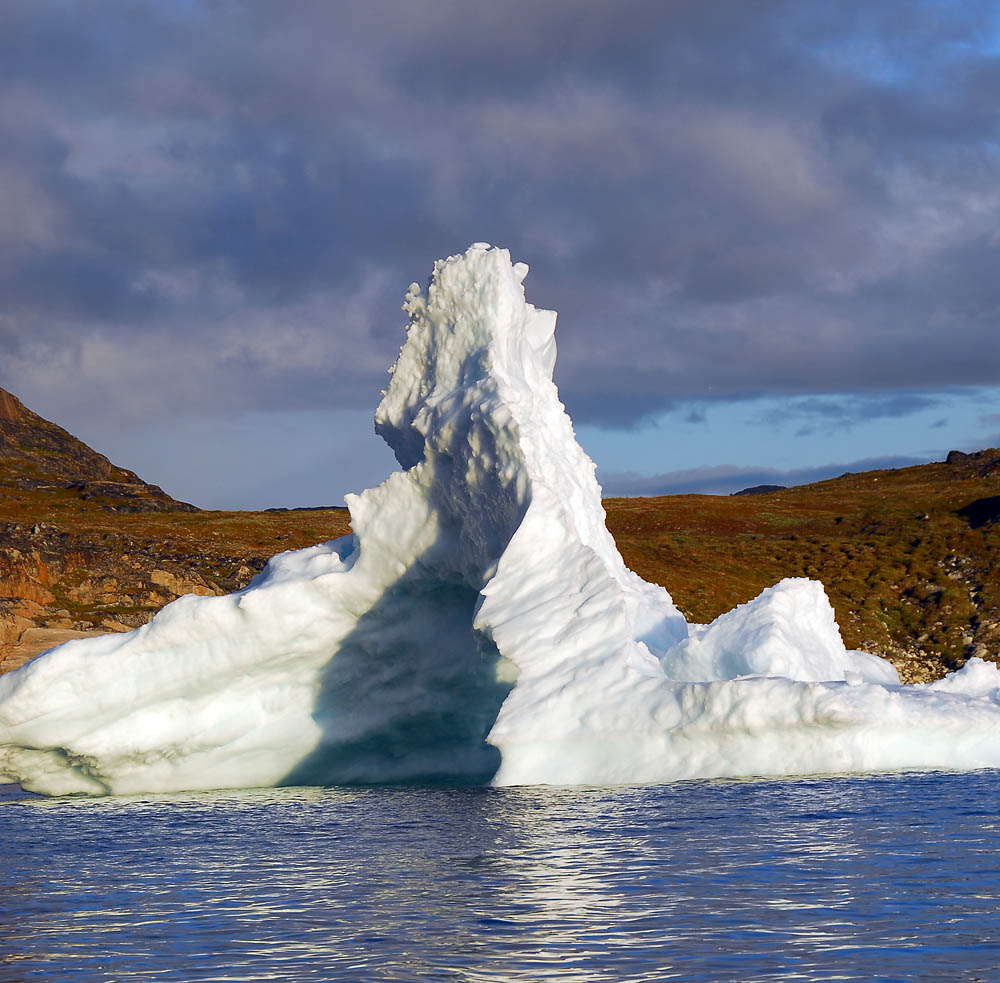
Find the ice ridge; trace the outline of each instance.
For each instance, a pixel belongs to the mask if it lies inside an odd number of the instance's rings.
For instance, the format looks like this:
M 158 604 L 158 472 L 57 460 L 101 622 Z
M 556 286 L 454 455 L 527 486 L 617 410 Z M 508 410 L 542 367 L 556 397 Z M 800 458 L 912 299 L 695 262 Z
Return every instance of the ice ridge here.
M 688 625 L 666 591 L 628 571 L 608 531 L 593 464 L 581 450 L 553 383 L 555 314 L 526 303 L 522 283 L 528 270 L 502 250 L 479 243 L 436 265 L 427 291 L 413 283 L 406 297 L 407 336 L 376 414 L 376 431 L 392 448 L 401 467 L 377 487 L 347 498 L 354 535 L 275 557 L 245 590 L 225 597 L 183 597 L 135 632 L 64 643 L 0 680 L 0 777 L 44 793 L 124 793 L 270 785 L 429 780 L 572 784 L 660 782 L 693 777 L 792 774 L 907 768 L 1000 767 L 1000 672 L 979 659 L 935 685 L 901 686 L 891 665 L 871 655 L 846 651 L 822 585 L 801 579 L 783 581 L 707 626 Z

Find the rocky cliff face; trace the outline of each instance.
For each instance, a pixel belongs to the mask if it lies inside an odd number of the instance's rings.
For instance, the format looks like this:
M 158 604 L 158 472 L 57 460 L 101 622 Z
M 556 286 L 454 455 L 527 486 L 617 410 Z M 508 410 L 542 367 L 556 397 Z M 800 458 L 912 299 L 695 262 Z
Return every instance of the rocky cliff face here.
M 93 538 L 63 524 L 6 522 L 0 526 L 0 671 L 6 670 L 42 650 L 69 638 L 96 632 L 129 630 L 143 623 L 164 604 L 185 593 L 216 594 L 241 587 L 253 574 L 253 568 L 233 557 L 226 575 L 219 580 L 208 580 L 195 564 L 177 563 L 162 556 L 162 549 L 144 545 L 133 537 L 103 533 Z

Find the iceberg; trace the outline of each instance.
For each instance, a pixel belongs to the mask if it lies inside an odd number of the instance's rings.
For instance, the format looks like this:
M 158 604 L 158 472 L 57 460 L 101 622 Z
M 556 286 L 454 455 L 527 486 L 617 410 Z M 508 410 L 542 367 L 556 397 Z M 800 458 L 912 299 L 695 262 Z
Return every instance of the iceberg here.
M 627 569 L 607 528 L 594 466 L 580 447 L 552 380 L 556 315 L 524 301 L 526 266 L 481 242 L 460 255 L 436 262 L 427 291 L 413 283 L 406 297 L 407 336 L 375 416 L 375 430 L 393 450 L 401 468 L 377 487 L 348 497 L 353 535 L 275 557 L 246 589 L 226 597 L 181 597 L 133 633 L 66 642 L 0 679 L 0 778 L 47 794 L 115 794 L 294 784 L 409 781 L 490 781 L 500 785 L 646 783 L 701 777 L 799 774 L 918 768 L 1000 767 L 1000 671 L 978 658 L 939 683 L 902 686 L 890 664 L 874 656 L 846 650 L 822 585 L 803 579 L 787 579 L 708 625 L 689 625 L 665 590 Z

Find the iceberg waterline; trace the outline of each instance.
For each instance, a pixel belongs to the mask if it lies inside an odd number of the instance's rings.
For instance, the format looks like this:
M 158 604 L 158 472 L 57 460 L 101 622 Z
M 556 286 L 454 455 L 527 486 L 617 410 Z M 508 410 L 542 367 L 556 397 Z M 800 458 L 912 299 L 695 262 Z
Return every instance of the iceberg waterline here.
M 43 793 L 124 793 L 274 785 L 435 779 L 562 784 L 658 782 L 695 777 L 791 774 L 913 768 L 1000 767 L 1000 671 L 979 659 L 934 685 L 901 686 L 891 665 L 874 656 L 846 650 L 821 584 L 787 579 L 707 626 L 688 625 L 666 591 L 628 571 L 607 529 L 593 464 L 579 446 L 553 383 L 555 314 L 526 304 L 522 284 L 528 268 L 481 242 L 436 265 L 427 293 L 413 283 L 406 298 L 408 334 L 376 414 L 376 431 L 391 446 L 401 467 L 377 487 L 347 498 L 353 535 L 275 557 L 245 590 L 225 597 L 183 597 L 134 632 L 65 643 L 0 679 L 0 778 Z

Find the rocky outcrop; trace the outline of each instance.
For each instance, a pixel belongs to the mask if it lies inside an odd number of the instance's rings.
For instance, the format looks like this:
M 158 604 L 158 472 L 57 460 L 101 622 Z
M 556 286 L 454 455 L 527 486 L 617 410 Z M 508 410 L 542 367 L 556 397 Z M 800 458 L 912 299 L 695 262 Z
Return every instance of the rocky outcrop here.
M 213 595 L 226 593 L 244 586 L 264 563 L 265 557 L 228 556 L 209 553 L 173 555 L 155 540 L 144 543 L 126 535 L 102 534 L 90 536 L 49 523 L 0 525 L 0 671 L 7 671 L 41 651 L 68 638 L 99 632 L 130 630 L 148 621 L 163 605 L 185 594 Z
M 1000 474 L 1000 454 L 996 448 L 990 448 L 969 453 L 953 450 L 948 453 L 945 460 L 945 464 L 951 466 L 956 477 L 966 477 L 974 476 L 984 478 Z
M 745 488 L 730 494 L 733 496 L 741 496 L 766 494 L 774 492 L 786 490 L 787 486 L 772 484 L 762 484 Z

